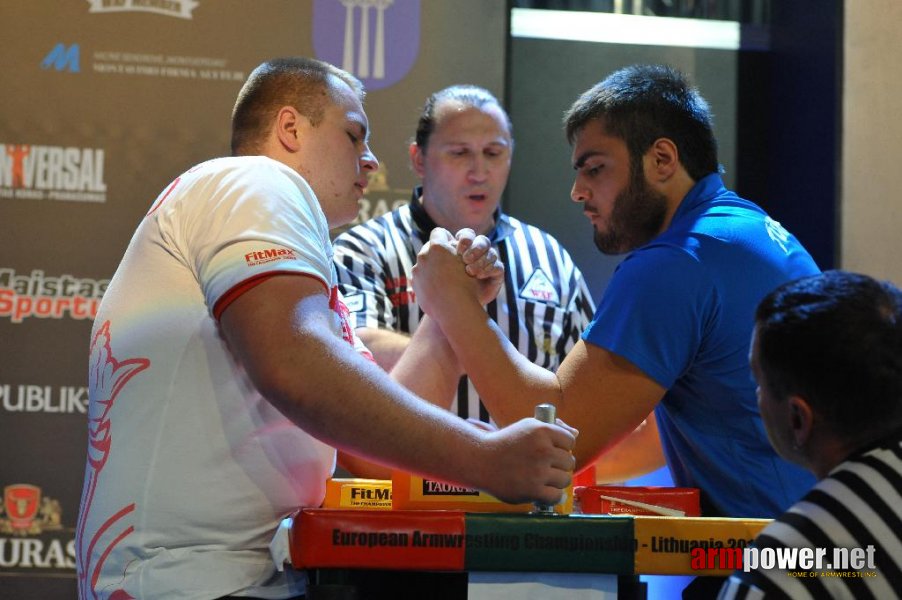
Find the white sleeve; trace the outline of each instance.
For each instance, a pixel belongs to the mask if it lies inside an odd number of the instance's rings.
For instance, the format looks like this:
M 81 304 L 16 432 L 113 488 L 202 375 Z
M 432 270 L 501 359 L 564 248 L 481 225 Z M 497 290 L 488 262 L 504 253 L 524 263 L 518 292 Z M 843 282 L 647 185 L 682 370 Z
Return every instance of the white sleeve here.
M 189 186 L 181 196 L 181 238 L 185 243 L 187 259 L 199 282 L 209 310 L 217 317 L 228 304 L 261 278 L 280 273 L 295 273 L 311 276 L 321 281 L 328 292 L 334 283 L 331 265 L 331 247 L 326 219 L 312 190 L 303 178 L 278 162 L 260 158 L 241 161 L 223 159 L 226 168 L 209 167 L 215 172 L 208 174 L 200 173 L 185 184 Z

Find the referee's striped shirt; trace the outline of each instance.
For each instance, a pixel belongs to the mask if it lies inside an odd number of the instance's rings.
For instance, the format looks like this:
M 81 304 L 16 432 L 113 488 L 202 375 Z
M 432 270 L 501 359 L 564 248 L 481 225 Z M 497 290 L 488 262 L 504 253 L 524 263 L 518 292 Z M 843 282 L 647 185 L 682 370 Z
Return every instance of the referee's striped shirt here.
M 486 307 L 488 313 L 518 350 L 532 362 L 555 371 L 589 323 L 594 311 L 594 305 L 582 274 L 564 248 L 548 233 L 504 214 L 498 210 L 495 217 L 496 226 L 489 236 L 505 267 L 505 282 L 496 299 Z M 407 334 L 414 333 L 423 314 L 416 302 L 411 283 L 411 273 L 417 254 L 435 225 L 419 201 L 418 187 L 410 203 L 391 212 L 356 226 L 338 236 L 334 242 L 334 256 L 339 284 L 346 304 L 356 319 L 356 326 L 387 329 Z M 491 421 L 469 378 L 462 376 L 452 410 L 462 417 Z
M 762 531 L 754 542 L 757 548 L 826 548 L 822 571 L 788 571 L 784 569 L 737 571 L 722 588 L 719 600 L 770 598 L 797 600 L 831 598 L 881 600 L 900 597 L 902 593 L 902 432 L 897 432 L 869 450 L 859 453 L 840 464 L 796 504 Z M 866 548 L 873 545 L 875 569 L 865 568 L 858 570 L 832 564 L 834 548 Z

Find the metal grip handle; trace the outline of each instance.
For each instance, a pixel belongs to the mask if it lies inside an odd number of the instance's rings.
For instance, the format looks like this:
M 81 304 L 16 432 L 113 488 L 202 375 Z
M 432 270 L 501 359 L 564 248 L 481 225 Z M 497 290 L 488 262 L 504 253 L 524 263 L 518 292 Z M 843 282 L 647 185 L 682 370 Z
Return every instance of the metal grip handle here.
M 534 412 L 534 418 L 542 422 L 552 424 L 556 423 L 556 409 L 555 405 L 547 403 L 543 403 L 536 406 Z M 554 514 L 554 506 L 536 502 L 534 505 L 534 513 L 547 514 Z
M 547 423 L 554 424 L 556 420 L 556 408 L 554 404 L 547 403 L 536 405 L 534 413 L 534 418 L 540 421 Z

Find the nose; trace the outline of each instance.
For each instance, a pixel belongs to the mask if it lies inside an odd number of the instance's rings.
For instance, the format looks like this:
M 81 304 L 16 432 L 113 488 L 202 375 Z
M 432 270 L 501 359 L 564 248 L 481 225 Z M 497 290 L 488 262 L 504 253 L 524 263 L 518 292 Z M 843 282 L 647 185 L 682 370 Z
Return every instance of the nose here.
M 374 172 L 378 170 L 379 166 L 379 162 L 377 158 L 367 145 L 366 145 L 363 153 L 360 158 L 361 170 L 368 172 Z
M 588 191 L 586 187 L 581 185 L 578 176 L 574 181 L 570 194 L 572 201 L 579 203 L 583 203 L 588 199 L 589 195 Z
M 470 168 L 468 171 L 468 177 L 472 182 L 481 183 L 487 180 L 488 176 L 489 165 L 488 160 L 483 156 L 477 153 L 474 157 L 471 163 Z

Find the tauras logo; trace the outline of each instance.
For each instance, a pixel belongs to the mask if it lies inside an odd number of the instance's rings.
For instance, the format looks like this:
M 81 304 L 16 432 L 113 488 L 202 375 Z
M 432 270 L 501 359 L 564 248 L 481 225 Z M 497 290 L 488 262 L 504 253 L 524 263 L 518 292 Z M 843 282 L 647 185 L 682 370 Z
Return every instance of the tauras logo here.
M 14 538 L 0 537 L 0 568 L 7 569 L 16 569 L 18 573 L 29 572 L 33 569 L 56 570 L 62 570 L 68 573 L 75 570 L 75 539 L 53 538 L 48 540 L 29 538 Z
M 422 495 L 444 495 L 467 496 L 479 496 L 479 491 L 474 489 L 455 485 L 438 481 L 423 479 L 422 490 Z
M 0 506 L 0 569 L 14 569 L 18 572 L 28 572 L 34 569 L 53 569 L 71 573 L 75 568 L 75 540 L 65 534 L 61 521 L 62 512 L 59 501 L 44 495 L 40 487 L 25 483 L 5 485 L 3 492 L 3 502 Z
M 61 319 L 65 317 L 76 319 L 93 319 L 96 315 L 100 301 L 110 281 L 75 277 L 68 274 L 57 276 L 48 276 L 41 270 L 34 270 L 28 275 L 17 275 L 13 268 L 0 268 L 0 318 L 9 317 L 13 323 L 20 323 L 26 318 L 31 317 Z
M 45 530 L 61 530 L 61 509 L 58 501 L 42 495 L 41 488 L 30 484 L 20 483 L 4 486 L 3 503 L 0 507 L 0 533 L 22 536 L 39 534 Z
M 196 0 L 87 0 L 91 7 L 89 12 L 94 13 L 125 12 L 148 12 L 177 18 L 192 19 L 192 12 L 200 3 Z
M 45 200 L 105 202 L 107 188 L 104 179 L 104 162 L 105 154 L 103 149 L 0 143 L 0 197 Z

